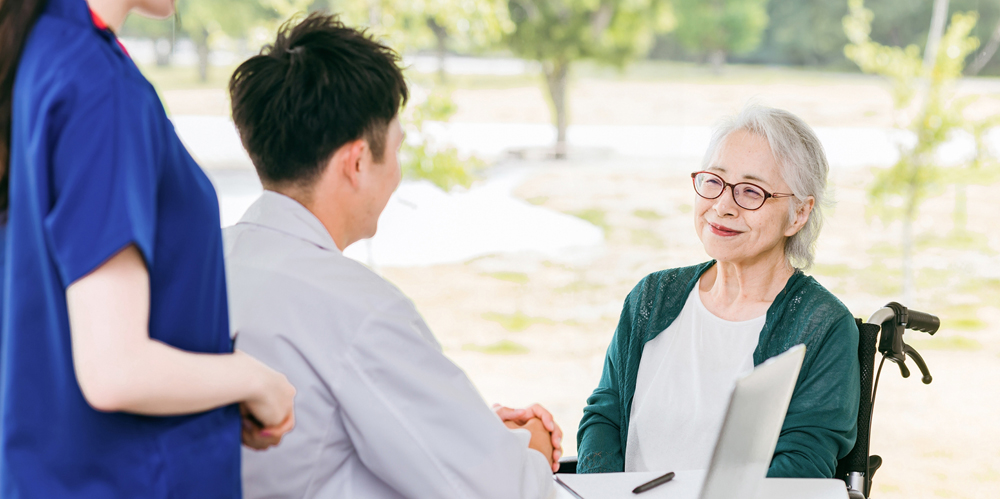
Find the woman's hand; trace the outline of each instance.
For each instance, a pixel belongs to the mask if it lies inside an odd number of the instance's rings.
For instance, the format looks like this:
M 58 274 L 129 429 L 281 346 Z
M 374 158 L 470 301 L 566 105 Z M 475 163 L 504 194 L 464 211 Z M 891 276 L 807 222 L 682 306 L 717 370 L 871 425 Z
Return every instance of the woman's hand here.
M 268 367 L 240 350 L 236 350 L 233 355 L 254 365 L 254 369 L 258 375 L 257 388 L 254 395 L 240 404 L 241 415 L 243 416 L 243 443 L 249 447 L 260 450 L 278 444 L 283 436 L 294 427 L 294 398 L 296 391 L 284 375 Z
M 528 423 L 533 419 L 537 419 L 545 430 L 550 434 L 550 439 L 552 451 L 550 461 L 554 472 L 558 471 L 559 461 L 562 455 L 562 450 L 561 443 L 563 435 L 562 430 L 554 420 L 550 412 L 537 403 L 527 408 L 515 409 L 503 406 L 499 404 L 493 404 L 493 410 L 505 423 L 510 422 L 514 423 L 518 426 L 522 426 Z

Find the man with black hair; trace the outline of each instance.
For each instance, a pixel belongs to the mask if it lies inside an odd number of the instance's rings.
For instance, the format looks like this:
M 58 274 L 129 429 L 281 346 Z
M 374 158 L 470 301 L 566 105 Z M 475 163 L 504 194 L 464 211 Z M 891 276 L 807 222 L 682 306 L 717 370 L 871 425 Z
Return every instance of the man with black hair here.
M 244 497 L 345 498 L 533 498 L 553 495 L 551 467 L 558 464 L 561 432 L 543 408 L 490 410 L 465 374 L 442 354 L 441 347 L 412 304 L 397 288 L 341 253 L 351 243 L 374 235 L 380 214 L 400 180 L 397 152 L 404 138 L 397 113 L 409 94 L 395 52 L 327 15 L 313 14 L 297 25 L 285 24 L 272 45 L 237 68 L 230 82 L 233 118 L 265 189 L 238 224 L 224 231 L 231 321 L 238 347 L 285 374 L 296 388 L 296 428 L 273 450 L 243 453 Z

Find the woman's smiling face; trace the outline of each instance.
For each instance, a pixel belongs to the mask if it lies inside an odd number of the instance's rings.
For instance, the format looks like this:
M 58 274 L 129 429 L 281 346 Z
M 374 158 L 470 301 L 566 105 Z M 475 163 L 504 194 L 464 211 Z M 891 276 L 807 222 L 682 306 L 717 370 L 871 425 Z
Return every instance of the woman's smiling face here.
M 806 204 L 807 209 L 799 210 L 795 220 L 789 220 L 789 205 L 795 198 L 769 198 L 758 210 L 745 210 L 735 203 L 731 188 L 726 188 L 717 199 L 705 199 L 695 193 L 695 228 L 708 255 L 723 263 L 750 264 L 771 258 L 785 260 L 785 241 L 799 230 L 808 218 L 810 203 Z M 785 193 L 792 192 L 781 176 L 780 168 L 773 157 L 766 138 L 739 129 L 729 135 L 718 149 L 707 170 L 718 175 L 727 183 L 751 182 L 771 193 Z

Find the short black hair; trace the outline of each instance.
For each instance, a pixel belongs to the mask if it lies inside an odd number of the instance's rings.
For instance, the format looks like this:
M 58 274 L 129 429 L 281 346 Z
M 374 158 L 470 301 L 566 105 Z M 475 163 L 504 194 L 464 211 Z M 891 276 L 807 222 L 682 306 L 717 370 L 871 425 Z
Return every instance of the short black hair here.
M 363 138 L 368 142 L 374 161 L 382 162 L 388 126 L 408 98 L 408 88 L 398 65 L 399 55 L 364 32 L 345 26 L 336 15 L 313 13 L 297 24 L 289 21 L 282 25 L 273 44 L 264 47 L 260 54 L 247 60 L 236 69 L 229 83 L 233 118 L 244 146 L 265 186 L 311 183 L 320 173 L 331 155 L 346 143 Z

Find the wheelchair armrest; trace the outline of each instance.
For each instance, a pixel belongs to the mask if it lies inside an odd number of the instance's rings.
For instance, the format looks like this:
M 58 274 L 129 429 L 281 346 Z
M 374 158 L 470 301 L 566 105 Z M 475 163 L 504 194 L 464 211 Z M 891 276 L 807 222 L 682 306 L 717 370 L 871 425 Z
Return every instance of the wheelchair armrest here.
M 578 460 L 578 456 L 567 456 L 560 458 L 559 463 L 560 465 L 557 473 L 572 474 L 576 474 L 576 469 Z

